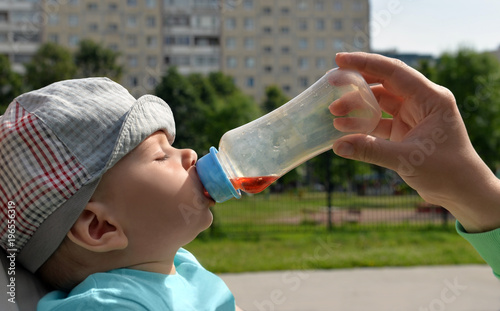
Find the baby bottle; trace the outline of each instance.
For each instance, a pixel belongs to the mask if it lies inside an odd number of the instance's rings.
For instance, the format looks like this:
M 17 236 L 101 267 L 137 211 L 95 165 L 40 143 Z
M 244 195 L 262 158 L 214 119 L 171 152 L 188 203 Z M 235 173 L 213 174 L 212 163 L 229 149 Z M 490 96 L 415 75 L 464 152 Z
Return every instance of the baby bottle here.
M 216 202 L 223 202 L 233 197 L 241 198 L 241 191 L 249 193 L 259 193 L 284 174 L 311 158 L 332 148 L 334 141 L 344 135 L 352 133 L 369 133 L 375 129 L 381 117 L 381 111 L 371 90 L 361 75 L 355 71 L 337 68 L 329 71 L 311 86 L 292 100 L 271 112 L 251 122 L 227 132 L 222 137 L 219 144 L 219 150 L 213 147 L 210 148 L 210 153 L 199 159 L 196 165 L 199 177 L 206 190 Z

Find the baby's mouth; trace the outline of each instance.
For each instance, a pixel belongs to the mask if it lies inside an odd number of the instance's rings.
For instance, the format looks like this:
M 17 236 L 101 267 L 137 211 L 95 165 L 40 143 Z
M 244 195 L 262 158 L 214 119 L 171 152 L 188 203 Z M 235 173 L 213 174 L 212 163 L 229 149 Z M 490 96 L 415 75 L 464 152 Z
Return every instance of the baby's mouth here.
M 213 199 L 205 188 L 203 186 L 203 193 L 205 197 L 213 201 Z

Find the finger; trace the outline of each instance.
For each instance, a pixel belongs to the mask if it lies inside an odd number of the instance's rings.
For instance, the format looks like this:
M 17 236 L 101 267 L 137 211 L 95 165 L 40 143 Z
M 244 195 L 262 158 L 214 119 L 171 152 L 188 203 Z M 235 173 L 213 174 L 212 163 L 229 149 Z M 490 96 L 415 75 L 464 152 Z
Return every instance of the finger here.
M 401 162 L 400 158 L 406 154 L 405 145 L 401 143 L 395 142 L 372 136 L 360 134 L 352 134 L 340 138 L 333 144 L 333 151 L 338 155 L 350 159 L 366 162 L 388 168 L 394 170 L 398 170 Z
M 380 138 L 384 139 L 388 139 L 391 137 L 392 123 L 393 119 L 381 119 L 373 130 L 373 124 L 367 124 L 366 120 L 354 118 L 335 118 L 334 121 L 334 125 L 336 129 L 344 133 L 363 133 L 371 135 Z
M 367 103 L 364 102 L 363 98 L 359 92 L 355 91 L 349 92 L 344 94 L 338 99 L 333 102 L 329 105 L 329 109 L 332 114 L 336 116 L 344 116 L 348 115 L 354 111 L 366 109 Z
M 371 86 L 372 91 L 379 104 L 380 108 L 385 112 L 392 116 L 397 115 L 401 108 L 404 99 L 401 97 L 395 95 L 387 90 L 384 86 L 380 85 Z
M 374 130 L 370 133 L 367 134 L 383 139 L 389 139 L 391 136 L 393 121 L 392 119 L 381 119 Z
M 414 94 L 416 90 L 424 86 L 428 86 L 429 81 L 420 73 L 399 60 L 386 57 L 381 55 L 358 52 L 352 53 L 338 53 L 335 60 L 339 67 L 343 68 L 354 69 L 360 72 L 364 76 L 368 83 L 381 83 L 396 96 L 406 96 Z

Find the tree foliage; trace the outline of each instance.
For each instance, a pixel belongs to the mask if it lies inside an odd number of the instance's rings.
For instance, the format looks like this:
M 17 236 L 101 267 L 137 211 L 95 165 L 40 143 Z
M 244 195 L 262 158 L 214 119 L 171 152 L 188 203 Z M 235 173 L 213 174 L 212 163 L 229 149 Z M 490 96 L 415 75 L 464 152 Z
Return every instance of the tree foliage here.
M 265 112 L 269 112 L 275 109 L 288 102 L 289 98 L 285 95 L 279 87 L 275 85 L 271 85 L 271 86 L 266 87 L 265 94 L 266 95 L 264 101 L 263 100 L 262 106 Z
M 27 84 L 33 89 L 37 89 L 58 81 L 63 80 L 70 79 L 74 77 L 77 70 L 71 51 L 59 45 L 52 43 L 44 43 L 38 50 L 33 57 L 30 62 L 26 64 L 26 68 L 25 79 Z
M 1 115 L 9 103 L 17 96 L 21 93 L 22 89 L 22 77 L 17 73 L 12 70 L 10 62 L 7 56 L 0 55 L 0 115 Z
M 476 149 L 485 162 L 493 169 L 499 164 L 498 159 L 500 151 L 500 62 L 489 53 L 478 53 L 470 49 L 464 48 L 453 54 L 445 53 L 433 67 L 426 64 L 420 68 L 426 76 L 436 83 L 447 87 L 455 96 L 457 104 L 465 123 L 471 140 Z
M 114 80 L 118 80 L 121 78 L 123 71 L 123 67 L 117 63 L 119 53 L 109 49 L 105 48 L 101 45 L 89 39 L 80 41 L 78 49 L 75 54 L 75 63 L 78 69 L 77 72 L 77 76 L 81 77 L 104 76 Z
M 176 146 L 183 148 L 190 148 L 196 151 L 200 156 L 208 152 L 211 146 L 217 146 L 222 135 L 227 131 L 250 121 L 260 114 L 258 108 L 252 100 L 241 92 L 234 84 L 231 78 L 220 73 L 213 73 L 206 76 L 199 74 L 192 74 L 188 76 L 181 75 L 175 67 L 170 67 L 155 90 L 155 94 L 165 100 L 171 106 L 176 122 Z

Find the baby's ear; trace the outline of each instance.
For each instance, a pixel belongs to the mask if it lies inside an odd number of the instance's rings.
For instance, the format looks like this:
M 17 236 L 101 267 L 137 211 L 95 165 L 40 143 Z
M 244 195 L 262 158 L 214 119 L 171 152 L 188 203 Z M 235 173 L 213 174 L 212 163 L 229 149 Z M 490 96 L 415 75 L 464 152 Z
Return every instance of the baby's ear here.
M 113 216 L 109 209 L 104 204 L 94 201 L 90 201 L 67 235 L 70 240 L 76 244 L 84 248 L 94 252 L 106 252 L 124 249 L 128 246 L 128 239 L 118 221 Z

